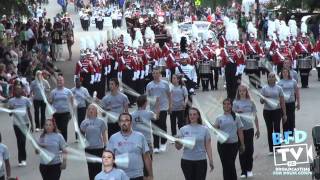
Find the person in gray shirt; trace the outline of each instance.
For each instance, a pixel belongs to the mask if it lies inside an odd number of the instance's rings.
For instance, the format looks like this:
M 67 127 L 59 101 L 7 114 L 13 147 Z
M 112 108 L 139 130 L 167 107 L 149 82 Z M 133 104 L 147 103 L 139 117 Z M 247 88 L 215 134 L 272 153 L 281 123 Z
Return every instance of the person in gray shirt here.
M 0 132 L 0 161 L 3 161 L 1 162 L 5 164 L 0 167 L 0 180 L 5 180 L 5 178 L 6 176 L 8 180 L 9 179 L 11 175 L 11 167 L 9 159 L 9 154 L 8 147 L 4 144 L 2 142 L 2 137 Z M 6 169 L 6 173 L 5 171 Z
M 292 62 L 289 60 L 285 60 L 283 63 L 283 68 L 288 69 L 289 69 L 290 73 L 290 75 L 292 78 L 292 79 L 296 80 L 297 84 L 299 81 L 297 80 L 299 79 L 298 76 L 297 70 L 296 72 L 292 67 Z
M 48 119 L 45 124 L 45 128 L 38 141 L 39 146 L 49 152 L 53 154 L 54 154 L 54 158 L 48 163 L 43 159 L 40 160 L 40 167 L 39 167 L 41 175 L 43 180 L 58 180 L 60 179 L 61 171 L 62 170 L 66 168 L 66 163 L 67 145 L 63 137 L 58 131 L 57 126 L 54 119 Z M 39 154 L 39 150 L 36 150 L 36 153 Z
M 207 156 L 208 156 L 210 168 L 210 171 L 213 171 L 214 166 L 213 165 L 212 153 L 211 140 L 210 134 L 208 129 L 206 126 L 202 125 L 202 121 L 200 111 L 196 108 L 190 107 L 188 114 L 188 121 L 187 125 L 183 126 L 180 130 L 177 135 L 178 138 L 191 138 L 189 137 L 195 138 L 196 142 L 194 147 L 191 149 L 184 147 L 184 149 L 181 161 L 181 167 L 184 174 L 186 180 L 205 180 L 207 172 Z M 176 141 L 175 146 L 179 150 L 184 146 Z
M 296 80 L 292 79 L 288 69 L 283 68 L 281 72 L 280 78 L 281 80 L 276 84 L 283 88 L 285 104 L 286 108 L 287 120 L 283 125 L 283 132 L 290 131 L 292 136 L 294 135 L 295 121 L 295 109 L 299 110 L 300 108 L 300 93 Z
M 265 98 L 261 98 L 260 101 L 264 105 L 263 116 L 266 123 L 267 131 L 268 133 L 269 155 L 273 155 L 273 146 L 272 133 L 280 133 L 280 126 L 281 118 L 282 116 L 283 124 L 285 123 L 287 118 L 286 113 L 286 109 L 285 105 L 283 89 L 280 86 L 276 85 L 276 77 L 275 73 L 271 72 L 268 76 L 268 84 L 264 86 L 261 90 L 261 95 Z M 274 101 L 271 104 L 270 101 Z
M 8 100 L 8 108 L 11 109 L 19 109 L 26 110 L 26 114 L 22 117 L 20 114 L 14 113 L 13 114 L 14 118 L 13 119 L 13 126 L 17 141 L 18 153 L 18 162 L 19 162 L 18 166 L 25 166 L 27 165 L 26 160 L 27 155 L 26 152 L 26 134 L 25 136 L 26 131 L 30 128 L 31 131 L 33 131 L 33 124 L 32 117 L 30 109 L 32 105 L 31 106 L 31 101 L 26 97 L 22 96 L 23 92 L 22 87 L 19 85 L 15 85 L 14 88 L 14 95 L 16 96 Z
M 217 149 L 221 160 L 223 171 L 223 178 L 226 180 L 236 180 L 237 178 L 236 170 L 235 166 L 235 162 L 239 147 L 239 139 L 240 141 L 240 153 L 244 152 L 245 148 L 243 132 L 243 125 L 240 119 L 236 117 L 236 116 L 232 110 L 232 100 L 228 98 L 223 101 L 223 106 L 224 114 L 218 116 L 214 124 L 214 127 L 228 134 L 229 136 L 226 142 L 222 143 L 218 142 L 217 145 Z
M 111 136 L 106 149 L 112 151 L 116 156 L 123 154 L 128 153 L 129 157 L 129 163 L 128 168 L 122 168 L 126 173 L 129 178 L 136 180 L 143 180 L 143 167 L 147 168 L 148 178 L 152 180 L 153 176 L 152 163 L 150 155 L 150 151 L 145 138 L 140 132 L 134 131 L 132 129 L 132 116 L 128 113 L 122 113 L 119 117 L 118 121 L 121 131 Z
M 102 157 L 103 169 L 100 173 L 96 175 L 94 180 L 129 180 L 129 178 L 122 169 L 118 169 L 116 166 L 115 161 L 115 156 L 113 152 L 108 150 L 105 150 L 103 153 Z
M 92 104 L 88 106 L 87 113 L 87 118 L 81 123 L 80 128 L 81 132 L 85 135 L 88 145 L 85 149 L 86 153 L 100 157 L 101 157 L 105 146 L 107 142 L 107 128 L 104 121 L 98 118 L 97 117 L 98 111 L 96 105 Z M 94 178 L 101 170 L 101 163 L 91 162 L 87 161 L 88 166 L 89 178 L 90 180 L 94 180 Z
M 87 89 L 88 88 L 83 87 L 80 78 L 76 78 L 75 81 L 76 87 L 72 88 L 71 90 L 75 99 L 77 102 L 77 117 L 79 127 L 80 125 L 85 118 L 86 114 L 88 100 L 91 98 L 89 93 Z M 76 142 L 78 141 L 78 137 L 76 132 Z
M 145 137 L 149 146 L 151 153 L 153 148 L 152 128 L 151 123 L 152 125 L 152 121 L 155 121 L 157 116 L 154 112 L 147 110 L 146 109 L 148 103 L 146 94 L 141 96 L 140 95 L 137 99 L 138 110 L 134 111 L 131 115 L 132 115 L 133 122 L 132 120 L 132 127 L 134 131 L 137 131 L 142 133 Z
M 150 108 L 154 113 L 159 114 L 159 119 L 155 123 L 159 128 L 166 132 L 167 132 L 167 128 L 166 123 L 167 115 L 168 111 L 170 114 L 172 105 L 171 96 L 169 85 L 166 81 L 159 79 L 161 78 L 161 74 L 160 69 L 156 67 L 157 68 L 154 68 L 152 73 L 153 77 L 153 81 L 149 82 L 146 87 L 146 92 L 147 96 L 156 97 L 156 101 L 155 105 L 150 105 Z M 163 138 L 161 138 L 161 145 L 159 145 L 160 136 L 154 135 L 154 152 L 157 153 L 166 151 L 166 145 L 167 139 Z M 159 149 L 160 146 L 160 151 Z
M 69 106 L 70 103 L 72 107 L 73 105 L 73 96 L 71 90 L 65 87 L 64 86 L 64 77 L 60 74 L 57 79 L 57 88 L 53 89 L 50 94 L 49 98 L 49 102 L 51 103 L 53 107 L 56 111 L 53 116 L 55 118 L 56 122 L 58 128 L 65 139 L 67 142 L 68 130 L 68 124 L 71 117 Z
M 101 100 L 101 104 L 102 104 L 104 110 L 109 111 L 120 114 L 120 113 L 127 112 L 128 112 L 128 107 L 129 101 L 127 96 L 119 91 L 119 83 L 118 79 L 114 78 L 113 78 L 109 81 L 110 85 L 110 88 L 111 94 L 107 95 Z M 108 134 L 109 138 L 115 133 L 119 131 L 121 129 L 120 128 L 117 122 L 112 122 L 112 120 L 108 119 Z
M 50 85 L 47 80 L 43 78 L 41 70 L 36 72 L 35 80 L 32 81 L 30 85 L 30 95 L 32 96 L 34 108 L 34 116 L 36 128 L 35 131 L 37 132 L 41 130 L 39 129 L 43 129 L 46 118 L 46 104 L 44 100 L 46 92 L 49 92 L 50 90 Z M 39 121 L 39 109 L 40 111 L 41 118 L 40 120 L 42 121 Z M 42 92 L 43 90 L 43 94 L 42 96 Z
M 258 118 L 256 114 L 257 112 L 256 107 L 254 103 L 250 98 L 249 94 L 248 89 L 247 87 L 243 85 L 239 85 L 236 96 L 236 98 L 233 102 L 233 106 L 232 109 L 235 113 L 239 113 L 237 115 L 240 119 L 243 125 L 243 134 L 244 138 L 245 150 L 243 153 L 239 154 L 239 159 L 242 172 L 240 177 L 243 178 L 252 177 L 253 175 L 252 171 L 253 163 L 253 159 L 254 145 L 253 141 L 254 135 L 258 138 L 260 137 Z M 254 133 L 254 125 L 255 124 L 256 129 L 256 133 Z
M 188 92 L 182 80 L 182 76 L 181 76 L 174 74 L 172 76 L 172 84 L 173 86 L 171 90 L 172 107 L 170 115 L 171 127 L 171 132 L 173 136 L 175 136 L 177 131 L 177 127 L 176 129 L 177 123 L 179 129 L 183 126 L 185 125 L 185 120 L 184 116 L 188 101 Z

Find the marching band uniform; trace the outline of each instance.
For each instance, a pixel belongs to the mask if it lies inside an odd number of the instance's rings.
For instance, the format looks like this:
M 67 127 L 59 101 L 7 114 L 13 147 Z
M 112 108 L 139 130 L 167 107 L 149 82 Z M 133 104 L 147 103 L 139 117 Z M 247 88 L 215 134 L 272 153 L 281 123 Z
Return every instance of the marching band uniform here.
M 233 50 L 229 50 L 228 52 L 225 48 L 222 48 L 220 54 L 220 56 L 222 60 L 222 66 L 225 70 L 225 74 L 227 93 L 227 97 L 233 100 L 234 99 L 236 95 L 236 91 L 238 87 L 238 78 L 236 77 L 237 65 L 230 54 L 233 53 Z
M 130 88 L 132 89 L 136 89 L 135 86 L 136 81 L 138 76 L 137 75 L 137 67 L 136 62 L 133 56 L 129 55 L 129 49 L 125 48 L 123 56 L 120 57 L 121 68 L 122 76 L 122 82 Z M 130 102 L 130 105 L 133 105 L 135 101 L 135 97 L 127 93 L 124 93 L 127 95 Z
M 94 68 L 93 68 L 91 60 L 89 58 L 90 54 L 91 53 L 87 52 L 87 57 L 83 57 L 83 59 L 79 59 L 81 60 L 77 62 L 75 70 L 75 79 L 80 77 L 80 78 L 82 81 L 82 85 L 87 88 L 90 94 L 93 95 L 94 89 L 93 91 L 94 75 Z
M 320 39 L 319 37 L 318 41 L 317 41 L 315 46 L 313 55 L 316 61 L 316 67 L 318 74 L 318 81 L 320 81 Z
M 304 37 L 302 41 L 298 40 L 295 46 L 295 49 L 298 55 L 303 58 L 308 57 L 306 56 L 311 55 L 312 51 L 312 45 L 309 39 Z M 310 68 L 299 68 L 300 75 L 301 79 L 301 82 L 302 88 L 308 88 L 309 72 L 310 72 L 312 67 Z
M 244 46 L 245 56 L 246 54 L 247 58 L 253 59 L 255 58 L 258 63 L 256 64 L 259 64 L 260 59 L 258 58 L 263 56 L 263 51 L 260 46 L 258 41 L 255 40 L 255 39 L 251 39 L 247 41 Z M 261 84 L 260 80 L 261 74 L 259 67 L 256 68 L 258 69 L 246 69 L 246 73 L 249 74 L 249 80 L 250 84 L 257 88 L 261 88 L 260 84 Z M 254 38 L 254 34 L 250 34 L 250 38 Z M 254 76 L 256 77 L 252 77 L 252 74 L 256 75 Z
M 95 18 L 95 20 L 96 28 L 100 30 L 103 30 L 103 25 L 104 27 L 103 23 L 104 25 L 104 20 L 101 14 L 99 14 L 98 17 Z
M 213 68 L 213 53 L 211 49 L 207 46 L 206 46 L 202 49 L 204 50 L 198 50 L 201 52 L 198 52 L 199 56 L 199 75 L 200 77 L 203 90 L 204 91 L 208 91 L 209 89 L 209 82 L 212 90 L 214 89 L 213 78 L 212 70 Z

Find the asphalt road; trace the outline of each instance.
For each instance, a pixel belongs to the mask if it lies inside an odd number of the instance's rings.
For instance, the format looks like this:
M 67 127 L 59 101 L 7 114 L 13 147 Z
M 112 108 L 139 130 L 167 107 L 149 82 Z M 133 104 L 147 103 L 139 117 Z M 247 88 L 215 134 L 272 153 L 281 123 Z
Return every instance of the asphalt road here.
M 18 167 L 16 138 L 15 137 L 12 125 L 12 120 L 6 113 L 0 113 L 0 132 L 2 133 L 3 143 L 7 145 L 10 151 L 10 159 L 12 167 L 12 176 L 18 176 L 20 180 L 41 180 L 39 169 L 39 159 L 34 150 L 29 142 L 27 144 L 27 167 Z M 258 101 L 254 98 L 257 106 L 260 125 L 261 137 L 255 141 L 254 164 L 253 171 L 255 175 L 253 179 L 260 180 L 278 179 L 283 180 L 290 178 L 292 180 L 311 179 L 311 176 L 291 175 L 272 175 L 275 170 L 274 160 L 274 156 L 267 155 L 268 149 L 266 129 L 265 123 L 262 116 L 262 107 Z M 317 81 L 316 75 L 316 71 L 312 71 L 312 76 L 310 76 L 310 89 L 301 89 L 301 110 L 296 112 L 296 129 L 308 132 L 305 144 L 312 145 L 311 130 L 313 126 L 319 124 L 319 119 L 317 110 L 320 105 L 320 82 Z M 183 176 L 180 166 L 180 162 L 182 151 L 177 151 L 172 144 L 168 144 L 167 152 L 155 155 L 153 163 L 154 176 L 156 180 L 169 180 L 173 179 L 182 180 Z M 62 71 L 65 76 L 66 82 L 66 86 L 70 88 L 73 87 L 73 78 L 74 66 L 79 56 L 79 37 L 93 37 L 102 32 L 98 32 L 93 26 L 89 32 L 82 32 L 80 25 L 79 18 L 74 12 L 72 4 L 67 8 L 75 24 L 75 44 L 73 48 L 74 56 L 72 61 L 62 62 L 55 63 Z M 201 92 L 197 92 L 195 99 L 198 103 L 201 109 L 206 113 L 209 120 L 213 122 L 222 111 L 221 101 L 226 94 L 220 79 L 220 87 L 218 91 Z M 79 160 L 68 160 L 67 165 L 67 169 L 62 172 L 61 180 L 88 180 L 87 166 L 82 156 Z M 213 172 L 207 174 L 207 179 L 222 180 L 222 171 L 220 159 L 217 152 L 216 144 L 217 144 L 215 136 L 212 136 L 213 156 L 215 168 Z M 60 7 L 57 5 L 55 0 L 51 0 L 50 4 L 47 8 L 50 17 L 60 11 Z M 69 126 L 69 146 L 77 148 L 77 144 L 73 143 L 75 138 L 73 125 L 70 121 Z M 241 172 L 238 160 L 236 162 L 238 176 Z M 309 164 L 304 164 L 296 167 L 308 168 Z M 35 138 L 39 136 L 39 133 L 34 133 Z M 282 156 L 278 155 L 276 157 L 278 161 Z M 167 120 L 168 128 L 170 127 L 168 118 Z

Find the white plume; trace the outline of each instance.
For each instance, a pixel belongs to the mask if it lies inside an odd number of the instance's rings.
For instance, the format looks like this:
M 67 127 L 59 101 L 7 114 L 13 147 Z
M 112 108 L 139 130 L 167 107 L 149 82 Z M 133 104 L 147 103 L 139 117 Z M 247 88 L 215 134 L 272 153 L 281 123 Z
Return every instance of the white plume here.
M 85 50 L 87 47 L 86 39 L 82 37 L 80 39 L 80 50 Z
M 301 33 L 302 33 L 306 34 L 307 32 L 307 25 L 304 20 L 301 24 Z

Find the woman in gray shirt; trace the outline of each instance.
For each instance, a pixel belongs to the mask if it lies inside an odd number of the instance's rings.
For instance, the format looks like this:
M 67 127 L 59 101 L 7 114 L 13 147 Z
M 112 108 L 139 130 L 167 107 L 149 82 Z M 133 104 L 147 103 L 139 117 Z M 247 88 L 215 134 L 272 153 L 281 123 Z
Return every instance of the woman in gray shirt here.
M 44 79 L 41 71 L 37 71 L 36 74 L 35 80 L 32 81 L 30 87 L 31 91 L 30 94 L 32 95 L 34 108 L 34 116 L 36 128 L 36 132 L 37 132 L 41 129 L 43 129 L 46 118 L 46 104 L 44 100 L 45 93 L 50 91 L 50 86 L 47 80 Z M 41 117 L 41 121 L 39 121 L 39 109 L 40 111 Z M 42 94 L 42 90 L 43 92 L 44 94 Z
M 103 169 L 100 173 L 96 175 L 94 180 L 129 180 L 129 178 L 122 169 L 120 169 L 116 168 L 115 160 L 115 156 L 113 152 L 108 150 L 105 150 L 103 153 L 102 157 Z
M 223 176 L 224 180 L 237 180 L 236 168 L 235 167 L 235 162 L 239 147 L 239 139 L 240 141 L 240 153 L 244 152 L 245 148 L 243 133 L 243 125 L 240 119 L 236 117 L 236 116 L 232 110 L 232 100 L 228 98 L 223 101 L 223 106 L 224 114 L 218 116 L 214 124 L 214 127 L 221 130 L 229 135 L 229 137 L 226 142 L 222 144 L 222 143 L 218 142 L 217 145 L 218 152 L 221 160 L 223 171 Z
M 281 87 L 277 85 L 276 84 L 276 77 L 275 73 L 271 72 L 268 76 L 268 84 L 261 89 L 261 95 L 264 97 L 260 99 L 260 103 L 264 104 L 263 116 L 265 120 L 267 128 L 268 136 L 269 151 L 269 155 L 273 155 L 273 146 L 272 133 L 280 133 L 280 128 L 281 116 L 284 124 L 287 118 L 286 114 L 286 110 L 283 91 Z M 269 102 L 273 101 L 273 103 Z
M 97 118 L 97 109 L 96 105 L 92 104 L 88 106 L 87 113 L 87 118 L 81 123 L 80 128 L 81 130 L 84 134 L 88 143 L 88 145 L 85 150 L 86 153 L 97 156 L 97 157 L 101 157 L 105 146 L 107 142 L 107 129 L 105 124 L 103 120 Z M 89 162 L 87 162 L 88 166 L 89 176 L 90 180 L 94 180 L 94 178 L 101 170 L 101 163 Z
M 237 91 L 236 98 L 233 103 L 233 108 L 232 108 L 234 112 L 239 114 L 240 119 L 243 125 L 243 134 L 244 138 L 245 150 L 242 154 L 239 154 L 239 159 L 242 172 L 240 177 L 243 178 L 252 177 L 253 175 L 252 171 L 253 161 L 254 144 L 253 141 L 254 135 L 255 135 L 258 139 L 260 135 L 259 127 L 258 118 L 256 114 L 257 111 L 254 103 L 250 98 L 247 87 L 243 85 L 240 85 Z M 254 124 L 255 124 L 256 129 L 256 133 L 254 134 Z M 248 117 L 245 116 L 250 116 Z M 250 118 L 253 117 L 252 119 Z
M 289 69 L 287 69 L 283 68 L 280 75 L 280 79 L 281 79 L 278 83 L 279 86 L 283 88 L 285 104 L 286 108 L 287 120 L 283 125 L 283 130 L 284 132 L 289 131 L 291 131 L 293 137 L 295 125 L 295 109 L 299 110 L 300 108 L 300 95 L 299 88 L 298 88 L 296 80 L 294 80 L 291 76 Z
M 210 170 L 212 171 L 214 167 L 213 164 L 212 154 L 211 139 L 209 131 L 206 126 L 202 125 L 202 121 L 200 111 L 196 108 L 190 107 L 188 114 L 188 120 L 187 125 L 183 126 L 180 130 L 177 135 L 178 138 L 189 138 L 191 137 L 197 139 L 194 148 L 192 149 L 185 147 L 183 153 L 181 161 L 181 167 L 184 174 L 186 180 L 205 180 L 207 171 L 207 155 L 209 160 Z M 175 146 L 179 150 L 184 146 L 176 141 Z
M 170 114 L 171 128 L 172 135 L 175 136 L 177 131 L 177 127 L 176 129 L 177 123 L 179 129 L 183 126 L 185 125 L 185 120 L 184 115 L 185 111 L 188 101 L 188 93 L 187 89 L 184 84 L 182 80 L 182 77 L 175 74 L 173 74 L 172 77 L 172 82 L 173 86 L 171 90 L 172 109 Z
M 38 142 L 39 146 L 43 148 L 49 152 L 55 155 L 52 161 L 48 163 L 46 163 L 42 158 L 40 161 L 40 167 L 39 167 L 41 175 L 43 180 L 58 180 L 60 179 L 61 171 L 62 170 L 66 168 L 66 156 L 67 152 L 66 149 L 67 145 L 63 137 L 59 132 L 57 128 L 57 126 L 54 119 L 50 119 L 45 122 L 45 125 L 43 133 L 41 134 Z M 40 152 L 36 151 L 37 155 Z

